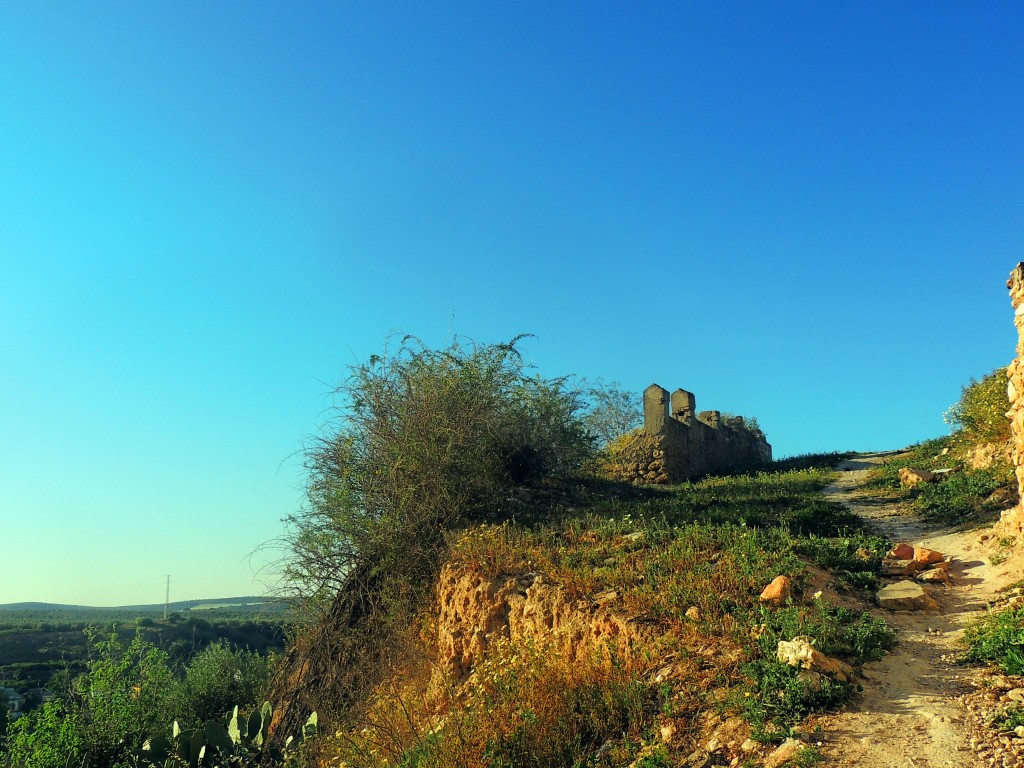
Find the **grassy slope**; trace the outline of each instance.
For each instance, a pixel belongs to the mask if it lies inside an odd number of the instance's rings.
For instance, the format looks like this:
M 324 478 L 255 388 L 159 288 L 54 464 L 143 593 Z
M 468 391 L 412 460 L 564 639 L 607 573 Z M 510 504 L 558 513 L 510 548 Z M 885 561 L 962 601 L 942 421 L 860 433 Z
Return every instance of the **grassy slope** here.
M 866 535 L 852 515 L 819 495 L 832 473 L 822 462 L 804 461 L 808 468 L 710 480 L 642 493 L 632 499 L 601 499 L 555 505 L 526 523 L 478 526 L 452 538 L 452 559 L 489 578 L 539 572 L 578 599 L 613 589 L 616 610 L 657 629 L 644 659 L 568 663 L 537 643 L 494 643 L 465 686 L 395 684 L 328 745 L 330 764 L 427 766 L 580 765 L 603 749 L 600 764 L 624 765 L 642 755 L 647 766 L 674 763 L 696 744 L 701 731 L 739 715 L 756 737 L 768 742 L 779 740 L 811 712 L 838 704 L 850 695 L 851 687 L 827 680 L 809 683 L 774 657 L 778 642 L 802 635 L 813 637 L 819 650 L 855 664 L 882 653 L 894 640 L 886 625 L 862 612 L 843 609 L 812 594 L 812 565 L 836 568 L 848 589 L 872 585 L 888 542 Z M 769 609 L 757 600 L 764 585 L 782 573 L 794 580 L 795 594 L 787 606 Z M 696 606 L 698 618 L 685 617 Z

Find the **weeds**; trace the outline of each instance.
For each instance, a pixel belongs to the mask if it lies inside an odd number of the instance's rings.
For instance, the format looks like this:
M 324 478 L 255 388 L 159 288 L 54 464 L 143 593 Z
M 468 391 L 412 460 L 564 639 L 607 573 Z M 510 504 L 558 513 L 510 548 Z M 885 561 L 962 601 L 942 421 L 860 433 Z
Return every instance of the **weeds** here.
M 1007 674 L 1024 675 L 1024 607 L 1015 607 L 991 613 L 965 628 L 964 641 L 968 649 L 962 658 L 967 662 L 996 662 Z

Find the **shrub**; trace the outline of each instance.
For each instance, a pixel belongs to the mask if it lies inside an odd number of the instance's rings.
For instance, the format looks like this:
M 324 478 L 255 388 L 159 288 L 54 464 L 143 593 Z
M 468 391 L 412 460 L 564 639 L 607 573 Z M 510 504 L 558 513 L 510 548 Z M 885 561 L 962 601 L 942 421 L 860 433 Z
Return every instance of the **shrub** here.
M 944 417 L 946 422 L 952 426 L 958 443 L 964 445 L 974 445 L 1008 441 L 1010 437 L 1010 423 L 1005 414 L 1009 408 L 1007 393 L 1008 380 L 1006 370 L 1001 367 L 979 380 L 972 379 L 969 385 L 963 388 L 960 400 L 949 408 Z
M 563 380 L 529 376 L 514 341 L 507 344 L 485 345 L 457 342 L 436 351 L 407 336 L 395 351 L 354 366 L 336 393 L 339 401 L 331 431 L 316 441 L 308 456 L 308 507 L 290 521 L 293 556 L 286 571 L 290 582 L 319 620 L 307 638 L 294 646 L 278 676 L 274 699 L 283 703 L 290 726 L 301 727 L 302 712 L 293 713 L 288 704 L 298 701 L 328 717 L 341 712 L 376 680 L 384 651 L 397 643 L 426 589 L 430 586 L 445 549 L 445 531 L 505 514 L 516 489 L 572 476 L 593 453 L 593 441 L 580 419 L 581 396 Z
M 273 660 L 251 651 L 235 650 L 221 642 L 210 645 L 195 656 L 184 670 L 184 677 L 170 690 L 165 708 L 167 721 L 177 721 L 182 728 L 197 728 L 209 720 L 221 719 L 237 705 L 250 706 L 258 701 L 268 682 Z
M 73 719 L 61 701 L 52 700 L 44 703 L 41 708 L 13 722 L 10 726 L 6 744 L 8 749 L 7 763 L 14 768 L 66 768 L 70 765 L 80 765 L 86 749 L 78 723 Z
M 626 434 L 642 426 L 643 422 L 642 400 L 639 394 L 624 390 L 617 382 L 606 384 L 600 382 L 586 391 L 585 396 L 588 404 L 583 420 L 584 425 L 595 438 L 598 446 L 604 448 L 621 436 Z
M 63 768 L 72 755 L 78 764 L 101 767 L 125 765 L 131 751 L 140 748 L 145 738 L 161 721 L 163 697 L 174 682 L 167 655 L 136 635 L 127 647 L 121 645 L 115 633 L 104 639 L 90 633 L 92 656 L 87 663 L 86 673 L 75 679 L 63 700 L 52 700 L 14 723 L 8 740 L 9 758 L 15 768 Z

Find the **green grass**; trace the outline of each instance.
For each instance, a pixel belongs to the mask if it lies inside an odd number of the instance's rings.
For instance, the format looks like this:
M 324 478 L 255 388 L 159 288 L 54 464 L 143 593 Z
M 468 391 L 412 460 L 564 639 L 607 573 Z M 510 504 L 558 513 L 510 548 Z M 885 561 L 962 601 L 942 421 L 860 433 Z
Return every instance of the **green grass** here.
M 1006 463 L 998 463 L 987 469 L 971 470 L 965 467 L 940 482 L 920 484 L 917 488 L 909 489 L 901 487 L 898 472 L 903 467 L 931 470 L 961 466 L 960 462 L 950 453 L 942 454 L 943 450 L 953 448 L 956 444 L 953 438 L 947 437 L 927 441 L 911 448 L 907 454 L 892 458 L 882 464 L 869 486 L 895 501 L 906 501 L 913 510 L 927 519 L 948 524 L 966 524 L 990 522 L 1000 510 L 1008 506 L 1016 492 L 1016 482 L 1011 467 Z
M 967 627 L 964 633 L 964 641 L 968 648 L 962 659 L 967 662 L 994 662 L 1009 674 L 1024 675 L 1024 607 L 1015 607 L 996 612 L 990 613 Z

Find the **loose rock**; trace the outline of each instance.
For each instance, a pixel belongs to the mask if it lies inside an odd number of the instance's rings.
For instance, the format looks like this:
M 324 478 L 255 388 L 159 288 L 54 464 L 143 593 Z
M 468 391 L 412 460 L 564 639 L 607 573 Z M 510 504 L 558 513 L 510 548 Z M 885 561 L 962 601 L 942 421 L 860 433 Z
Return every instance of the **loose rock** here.
M 909 468 L 911 467 L 904 467 L 899 470 L 899 476 L 901 483 L 904 487 L 913 488 L 923 482 L 926 483 L 934 481 L 934 474 L 928 470 Z
M 781 575 L 773 580 L 762 592 L 760 596 L 760 601 L 777 605 L 781 605 L 791 597 L 792 589 L 790 580 L 787 576 Z
M 780 641 L 777 648 L 777 656 L 778 660 L 791 666 L 822 675 L 826 675 L 842 682 L 851 682 L 854 678 L 854 671 L 850 666 L 839 660 L 827 656 L 813 647 L 811 639 L 805 636 L 799 636 L 790 641 Z
M 938 608 L 934 599 L 930 597 L 920 585 L 910 580 L 903 580 L 887 586 L 877 592 L 876 599 L 880 606 L 888 610 L 934 610 Z

